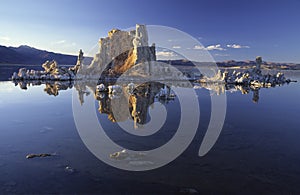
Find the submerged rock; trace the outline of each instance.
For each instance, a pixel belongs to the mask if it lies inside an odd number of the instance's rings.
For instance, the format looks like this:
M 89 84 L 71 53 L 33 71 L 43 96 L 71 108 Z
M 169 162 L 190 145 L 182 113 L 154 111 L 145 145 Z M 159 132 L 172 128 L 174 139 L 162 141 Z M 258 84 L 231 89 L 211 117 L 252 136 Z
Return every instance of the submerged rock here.
M 38 157 L 45 157 L 52 156 L 52 154 L 44 153 L 40 154 L 29 154 L 25 157 L 28 159 Z
M 148 161 L 140 161 L 142 158 L 146 156 L 146 154 L 142 152 L 128 152 L 125 148 L 124 150 L 110 154 L 110 158 L 112 159 L 119 160 L 127 160 L 131 162 L 133 166 L 134 165 L 139 165 L 148 164 L 148 165 L 152 163 L 153 164 L 152 162 Z
M 128 158 L 129 156 L 128 152 L 124 149 L 125 150 L 119 151 L 121 152 L 116 152 L 112 154 L 110 154 L 110 158 L 118 160 L 122 160 Z
M 180 188 L 180 193 L 185 194 L 199 194 L 197 190 L 193 188 L 182 188 L 181 190 Z
M 75 169 L 70 166 L 66 166 L 65 169 L 66 172 L 69 173 L 74 173 L 77 171 Z

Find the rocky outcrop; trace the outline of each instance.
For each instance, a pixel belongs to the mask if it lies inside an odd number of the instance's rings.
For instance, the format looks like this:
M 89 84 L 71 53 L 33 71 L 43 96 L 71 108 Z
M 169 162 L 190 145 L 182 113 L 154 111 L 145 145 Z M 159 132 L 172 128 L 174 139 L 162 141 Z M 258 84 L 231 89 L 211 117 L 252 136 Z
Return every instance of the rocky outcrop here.
M 147 30 L 145 25 L 137 25 L 135 30 L 127 31 L 123 31 L 116 29 L 114 29 L 108 32 L 108 37 L 99 39 L 99 52 L 95 56 L 93 62 L 88 66 L 81 66 L 78 72 L 78 77 L 82 78 L 87 77 L 93 77 L 97 78 L 104 77 L 115 77 L 120 75 L 135 65 L 141 63 L 149 63 L 148 70 L 150 72 L 150 61 L 156 61 L 155 44 L 149 47 L 148 40 L 148 35 Z
M 252 70 L 240 71 L 229 71 L 225 70 L 225 71 L 218 70 L 217 75 L 216 73 L 213 77 L 209 77 L 203 76 L 200 78 L 198 82 L 203 83 L 224 83 L 229 84 L 244 85 L 249 86 L 247 85 L 252 85 L 258 87 L 265 87 L 278 85 L 291 82 L 291 80 L 285 78 L 283 73 L 279 72 L 275 74 L 262 74 L 261 68 L 262 58 L 257 56 L 256 61 L 256 65 Z
M 11 79 L 14 80 L 60 80 L 58 81 L 74 80 L 77 72 L 79 68 L 82 64 L 83 58 L 83 53 L 80 49 L 78 59 L 76 65 L 73 67 L 68 68 L 66 67 L 59 67 L 56 61 L 52 60 L 53 61 L 47 61 L 41 65 L 45 69 L 42 71 L 32 70 L 28 70 L 25 68 L 21 68 L 18 73 L 14 72 Z

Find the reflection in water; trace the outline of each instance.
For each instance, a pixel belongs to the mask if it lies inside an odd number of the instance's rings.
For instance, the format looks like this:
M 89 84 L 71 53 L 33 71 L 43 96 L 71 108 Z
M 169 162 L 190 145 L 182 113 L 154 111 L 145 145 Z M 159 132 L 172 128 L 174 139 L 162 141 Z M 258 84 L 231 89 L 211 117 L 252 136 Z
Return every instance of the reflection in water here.
M 28 87 L 32 86 L 36 86 L 44 84 L 45 85 L 45 89 L 44 90 L 47 94 L 56 96 L 59 95 L 59 91 L 61 90 L 65 90 L 70 89 L 74 86 L 74 81 L 57 81 L 33 80 L 24 80 L 20 81 L 13 81 L 15 84 L 15 86 L 19 86 L 21 89 L 26 90 L 27 90 Z
M 194 88 L 203 88 L 207 89 L 212 93 L 210 94 L 219 95 L 223 94 L 227 91 L 232 92 L 240 92 L 245 95 L 250 93 L 251 91 L 253 94 L 252 100 L 254 103 L 258 103 L 259 99 L 259 92 L 262 87 L 256 87 L 258 86 L 250 85 L 240 85 L 230 84 L 212 83 L 198 83 L 194 85 Z M 263 87 L 264 88 L 273 88 L 277 86 L 265 86 L 267 87 Z
M 96 91 L 95 96 L 99 103 L 99 112 L 102 113 L 108 114 L 108 118 L 113 122 L 121 122 L 126 120 L 130 118 L 134 120 L 135 125 L 141 124 L 142 125 L 147 122 L 147 117 L 148 109 L 155 101 L 159 101 L 165 104 L 172 100 L 170 97 L 173 96 L 169 87 L 163 84 L 155 82 L 151 82 L 149 83 L 144 83 L 135 87 L 132 91 L 130 88 L 132 85 L 131 83 L 127 85 L 121 87 L 121 90 L 117 90 L 113 93 L 105 92 L 100 92 Z
M 74 86 L 78 93 L 79 100 L 82 105 L 84 102 L 84 96 L 90 95 L 90 90 L 94 91 L 94 95 L 95 99 L 99 101 L 99 112 L 108 115 L 109 120 L 113 122 L 121 122 L 129 119 L 133 119 L 136 125 L 141 124 L 145 124 L 147 120 L 148 109 L 156 100 L 163 104 L 166 104 L 175 99 L 175 95 L 171 91 L 171 87 L 157 82 L 146 83 L 133 85 L 136 86 L 132 89 L 130 89 L 130 85 L 126 83 L 119 87 L 121 90 L 115 90 L 111 93 L 107 91 L 105 92 L 101 92 L 97 91 L 95 83 L 91 81 L 85 82 L 80 81 L 76 81 L 75 86 L 73 81 L 45 81 L 39 80 L 35 81 L 31 80 L 29 81 L 14 81 L 16 87 L 18 85 L 21 89 L 26 90 L 29 86 L 45 85 L 44 90 L 47 94 L 57 96 L 60 90 L 65 90 L 70 89 Z M 113 109 L 112 104 L 117 108 Z M 109 83 L 105 84 L 109 86 Z M 113 110 L 117 110 L 114 113 Z
M 59 98 L 44 97 L 41 101 L 32 103 L 33 99 L 29 97 L 24 97 L 26 104 L 21 105 L 12 100 L 8 108 L 2 112 L 3 125 L 2 138 L 2 161 L 1 165 L 3 176 L 1 181 L 15 183 L 11 188 L 21 193 L 31 185 L 33 190 L 46 189 L 54 189 L 54 192 L 75 193 L 82 189 L 84 194 L 88 188 L 93 192 L 97 190 L 107 194 L 112 189 L 116 192 L 130 192 L 130 187 L 125 189 L 118 186 L 131 186 L 137 183 L 137 194 L 150 189 L 167 189 L 164 194 L 177 194 L 177 189 L 189 187 L 204 193 L 216 189 L 222 189 L 234 192 L 241 190 L 250 191 L 288 191 L 291 187 L 293 192 L 300 191 L 294 184 L 299 182 L 299 151 L 297 146 L 299 134 L 297 116 L 299 105 L 297 101 L 299 94 L 297 85 L 272 90 L 272 93 L 261 93 L 269 101 L 260 101 L 258 105 L 252 106 L 251 99 L 244 101 L 237 101 L 246 96 L 230 96 L 229 92 L 247 94 L 254 97 L 257 102 L 260 89 L 250 88 L 240 86 L 216 84 L 205 85 L 195 84 L 195 88 L 208 89 L 212 95 L 228 93 L 228 109 L 227 116 L 223 131 L 213 151 L 204 158 L 195 157 L 200 143 L 203 138 L 201 132 L 207 130 L 200 125 L 198 133 L 193 144 L 186 152 L 169 165 L 151 172 L 137 173 L 131 173 L 127 171 L 120 171 L 100 163 L 85 149 L 69 119 L 70 112 L 60 108 L 69 103 Z M 110 101 L 117 98 L 118 94 L 90 92 L 96 89 L 97 84 L 76 81 L 73 86 L 80 95 L 80 101 L 87 105 L 86 95 L 102 100 L 108 104 L 103 106 L 103 110 L 109 112 Z M 134 166 L 150 166 L 153 161 L 146 153 L 132 153 L 126 149 L 114 150 L 109 157 L 112 162 L 126 161 Z M 155 139 L 149 137 L 146 143 L 141 138 L 136 136 L 128 141 L 124 141 L 128 134 L 117 131 L 106 131 L 119 145 L 135 147 L 140 138 L 147 146 L 156 141 L 155 147 L 166 142 L 163 138 L 166 134 L 159 134 Z M 55 158 L 26 160 L 25 155 L 32 152 L 58 152 L 59 156 Z M 67 93 L 59 93 L 62 88 L 62 82 L 48 84 L 54 87 L 62 98 Z M 40 109 L 44 104 L 44 99 L 53 101 L 47 113 Z M 24 172 L 23 177 L 19 178 L 9 170 L 17 170 Z M 39 125 L 43 128 L 51 128 L 45 133 L 39 133 Z M 287 101 L 282 101 L 281 92 L 286 92 Z M 39 88 L 41 93 L 47 87 L 46 82 Z M 25 93 L 10 93 L 9 96 L 20 96 Z M 17 112 L 6 112 L 16 107 L 21 109 Z M 158 179 L 166 185 L 152 184 Z M 31 106 L 38 108 L 33 112 L 27 112 Z M 74 168 L 77 172 L 69 174 L 69 167 Z M 26 84 L 28 93 L 34 84 Z M 123 105 L 129 113 L 129 101 Z M 175 190 L 168 191 L 168 186 L 174 186 Z M 177 101 L 169 101 L 170 106 L 175 105 Z M 123 90 L 125 94 L 128 84 L 124 84 Z M 155 97 L 155 101 L 159 100 L 160 91 Z M 1 86 L 6 90 L 13 85 Z M 40 93 L 33 93 L 32 96 L 39 97 Z M 210 106 L 208 101 L 204 101 L 203 105 Z M 71 179 L 77 185 L 69 185 Z M 56 113 L 67 113 L 64 117 Z M 206 115 L 202 118 L 206 125 Z M 116 127 L 108 123 L 106 127 Z M 157 137 L 161 137 L 162 142 L 157 141 Z M 28 182 L 24 185 L 25 176 Z M 170 120 L 169 128 L 174 120 Z M 204 185 L 198 181 L 206 181 Z M 270 114 L 270 112 L 283 114 Z M 19 92 L 17 89 L 11 92 Z M 175 83 L 171 88 L 176 87 Z M 50 174 L 40 174 L 42 172 Z M 139 178 L 144 178 L 141 182 Z M 129 118 L 133 117 L 127 114 Z M 96 105 L 98 109 L 98 101 Z
M 123 83 L 118 86 L 114 85 L 114 83 L 105 83 L 104 86 L 108 86 L 106 91 L 101 92 L 97 90 L 97 82 L 95 81 L 69 81 L 48 81 L 36 80 L 38 81 L 29 80 L 27 81 L 14 81 L 15 85 L 24 90 L 31 86 L 41 85 L 45 85 L 44 90 L 47 94 L 57 96 L 60 90 L 67 90 L 75 87 L 79 95 L 79 100 L 82 105 L 84 102 L 84 96 L 90 95 L 90 91 L 93 91 L 95 99 L 98 100 L 99 107 L 98 109 L 99 113 L 108 115 L 108 119 L 113 122 L 121 122 L 130 119 L 134 120 L 136 127 L 147 123 L 147 115 L 149 107 L 156 101 L 161 103 L 166 104 L 175 99 L 175 95 L 172 92 L 171 87 L 189 87 L 183 82 L 172 82 L 165 84 L 167 85 L 158 82 L 138 83 Z M 217 83 L 194 83 L 193 86 L 195 89 L 202 88 L 209 90 L 212 95 L 218 95 L 226 93 L 226 91 L 233 92 L 237 92 L 239 91 L 243 94 L 253 93 L 252 101 L 256 104 L 259 100 L 259 90 L 262 88 L 251 85 L 240 85 Z M 115 87 L 108 87 L 113 86 Z

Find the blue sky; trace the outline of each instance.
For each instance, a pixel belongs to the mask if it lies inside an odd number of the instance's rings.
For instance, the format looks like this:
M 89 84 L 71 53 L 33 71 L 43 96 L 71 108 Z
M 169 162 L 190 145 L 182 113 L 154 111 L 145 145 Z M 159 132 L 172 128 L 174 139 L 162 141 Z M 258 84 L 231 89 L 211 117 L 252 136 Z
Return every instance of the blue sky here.
M 99 38 L 107 36 L 107 31 L 113 28 L 125 29 L 133 26 L 137 23 L 169 26 L 185 32 L 198 39 L 217 61 L 232 59 L 239 60 L 253 59 L 260 54 L 266 61 L 291 62 L 300 63 L 300 1 L 287 0 L 283 1 L 259 0 L 186 0 L 182 1 L 160 0 L 143 1 L 139 0 L 86 0 L 82 1 L 60 0 L 40 0 L 14 0 L 6 1 L 2 0 L 0 8 L 0 23 L 1 27 L 0 34 L 0 45 L 13 46 L 26 45 L 57 52 L 76 54 L 80 48 L 87 52 L 97 44 Z

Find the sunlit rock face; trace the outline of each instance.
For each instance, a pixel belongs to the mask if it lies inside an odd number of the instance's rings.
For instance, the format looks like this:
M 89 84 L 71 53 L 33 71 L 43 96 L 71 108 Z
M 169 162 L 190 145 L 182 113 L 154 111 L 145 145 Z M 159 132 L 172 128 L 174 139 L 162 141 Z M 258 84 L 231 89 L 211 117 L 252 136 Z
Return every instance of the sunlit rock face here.
M 112 76 L 120 75 L 129 69 L 133 66 L 139 63 L 154 61 L 156 60 L 155 45 L 149 47 L 147 30 L 145 25 L 136 25 L 136 29 L 131 31 L 123 31 L 116 29 L 114 29 L 108 32 L 108 37 L 99 39 L 99 52 L 95 56 L 92 62 L 89 66 L 82 66 L 79 70 L 78 77 L 100 77 L 101 73 L 104 77 L 109 75 Z

